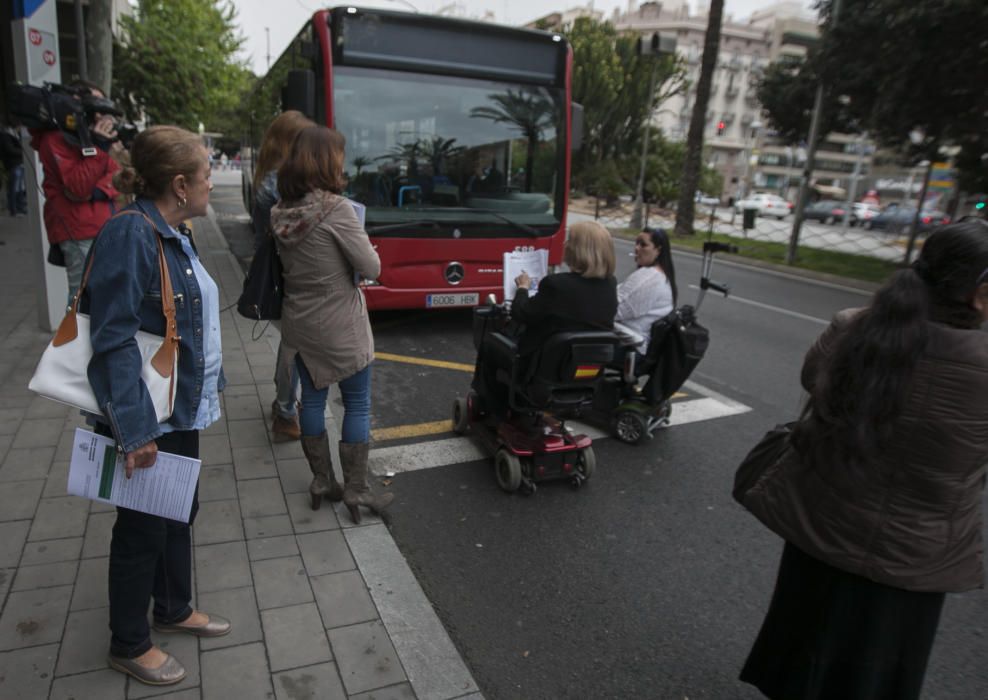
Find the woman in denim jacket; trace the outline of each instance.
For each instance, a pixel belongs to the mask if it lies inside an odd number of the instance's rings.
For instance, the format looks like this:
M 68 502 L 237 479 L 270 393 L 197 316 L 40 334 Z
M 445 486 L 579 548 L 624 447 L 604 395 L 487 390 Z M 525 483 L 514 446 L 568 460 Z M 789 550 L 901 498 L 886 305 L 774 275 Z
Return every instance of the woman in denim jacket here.
M 220 418 L 219 393 L 223 387 L 217 287 L 200 262 L 190 234 L 181 221 L 206 214 L 211 187 L 208 157 L 199 137 L 177 127 L 157 126 L 140 133 L 131 149 L 138 200 L 104 225 L 92 249 L 88 282 L 81 302 L 90 313 L 93 354 L 87 373 L 103 415 L 98 418 L 97 431 L 113 437 L 124 456 L 128 479 L 136 468 L 153 468 L 158 450 L 195 458 L 199 458 L 199 432 Z M 197 489 L 188 524 L 119 507 L 112 535 L 109 568 L 110 629 L 110 666 L 147 684 L 162 685 L 180 682 L 187 672 L 176 659 L 151 643 L 147 609 L 153 595 L 154 629 L 163 632 L 184 632 L 200 636 L 218 636 L 230 632 L 230 622 L 191 608 L 191 524 L 199 508 Z M 159 424 L 149 394 L 141 378 L 142 359 L 134 336 L 138 330 L 165 335 L 156 237 L 160 236 L 174 293 L 179 341 L 178 382 L 173 412 L 166 422 Z

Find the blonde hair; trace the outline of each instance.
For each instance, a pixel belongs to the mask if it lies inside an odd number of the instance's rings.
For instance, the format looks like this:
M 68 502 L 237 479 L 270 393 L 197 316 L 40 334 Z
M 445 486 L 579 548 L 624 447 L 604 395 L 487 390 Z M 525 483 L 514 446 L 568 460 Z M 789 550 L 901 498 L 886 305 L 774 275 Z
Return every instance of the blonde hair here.
M 315 126 L 314 122 L 298 110 L 289 110 L 282 113 L 272 121 L 265 132 L 254 169 L 253 184 L 255 188 L 259 188 L 264 178 L 269 172 L 278 170 L 289 155 L 293 143 L 299 132 L 308 127 Z
M 614 275 L 616 265 L 613 241 L 609 231 L 596 221 L 574 223 L 569 230 L 569 235 L 564 248 L 564 261 L 571 270 L 587 278 L 601 278 L 606 279 Z
M 150 127 L 138 134 L 134 141 L 130 154 L 131 163 L 135 173 L 132 183 L 134 193 L 156 200 L 168 192 L 174 178 L 182 174 L 190 181 L 207 161 L 205 148 L 199 135 L 175 126 L 159 125 Z M 122 184 L 125 189 L 131 184 L 125 180 Z

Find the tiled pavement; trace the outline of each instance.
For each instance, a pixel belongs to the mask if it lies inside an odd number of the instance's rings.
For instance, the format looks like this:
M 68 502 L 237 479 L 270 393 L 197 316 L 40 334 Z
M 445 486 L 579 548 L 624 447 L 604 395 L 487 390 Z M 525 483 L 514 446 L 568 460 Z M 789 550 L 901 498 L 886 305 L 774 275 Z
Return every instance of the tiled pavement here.
M 446 699 L 482 697 L 383 524 L 371 517 L 354 528 L 341 508 L 310 511 L 307 501 L 308 470 L 298 443 L 272 443 L 266 419 L 273 398 L 272 373 L 278 338 L 275 328 L 261 329 L 228 311 L 223 313 L 224 368 L 228 380 L 222 420 L 202 434 L 201 509 L 194 527 L 195 605 L 231 618 L 235 627 L 229 636 L 205 641 L 183 635 L 155 635 L 155 641 L 178 657 L 189 673 L 178 686 L 159 688 L 143 685 L 107 668 L 107 557 L 114 512 L 105 506 L 66 494 L 67 462 L 74 429 L 83 424 L 77 412 L 33 395 L 26 386 L 49 335 L 38 329 L 34 287 L 39 284 L 24 219 L 0 217 L 0 453 L 0 698 L 62 698 L 111 700 L 154 696 L 173 700 L 278 698 Z M 213 219 L 195 221 L 197 241 L 205 263 L 219 284 L 223 307 L 235 301 L 243 276 Z M 331 438 L 338 434 L 334 420 L 328 420 Z

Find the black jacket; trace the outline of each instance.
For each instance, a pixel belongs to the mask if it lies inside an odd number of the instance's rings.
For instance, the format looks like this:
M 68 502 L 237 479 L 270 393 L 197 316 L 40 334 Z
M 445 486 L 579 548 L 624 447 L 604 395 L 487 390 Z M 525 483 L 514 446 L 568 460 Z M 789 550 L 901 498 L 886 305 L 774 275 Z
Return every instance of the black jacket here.
M 618 305 L 616 279 L 585 278 L 571 271 L 547 276 L 541 280 L 537 294 L 530 298 L 526 289 L 518 289 L 512 303 L 511 312 L 512 319 L 525 327 L 518 341 L 520 355 L 527 355 L 537 351 L 552 334 L 562 331 L 611 329 Z

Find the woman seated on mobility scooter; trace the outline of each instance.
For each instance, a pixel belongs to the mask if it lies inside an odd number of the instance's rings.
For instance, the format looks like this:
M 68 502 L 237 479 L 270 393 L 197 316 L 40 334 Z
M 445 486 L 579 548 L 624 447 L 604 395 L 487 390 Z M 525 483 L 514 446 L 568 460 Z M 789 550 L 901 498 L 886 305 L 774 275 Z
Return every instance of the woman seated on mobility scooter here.
M 529 296 L 531 280 L 524 272 L 516 278 L 517 291 L 511 305 L 511 324 L 500 332 L 516 339 L 518 356 L 530 359 L 552 335 L 566 331 L 591 331 L 611 328 L 618 304 L 616 288 L 614 247 L 610 233 L 597 222 L 581 222 L 571 226 L 564 250 L 564 260 L 570 271 L 548 275 L 540 281 L 537 295 Z M 504 418 L 508 412 L 508 386 L 497 379 L 497 369 L 510 369 L 511 359 L 492 344 L 486 341 L 476 367 L 472 385 L 486 413 L 496 418 Z
M 646 228 L 636 237 L 634 255 L 637 268 L 617 287 L 618 307 L 615 320 L 642 338 L 635 337 L 635 348 L 642 356 L 647 352 L 652 323 L 668 315 L 676 306 L 678 295 L 675 272 L 667 234 L 662 228 Z M 618 331 L 624 330 L 619 326 Z

